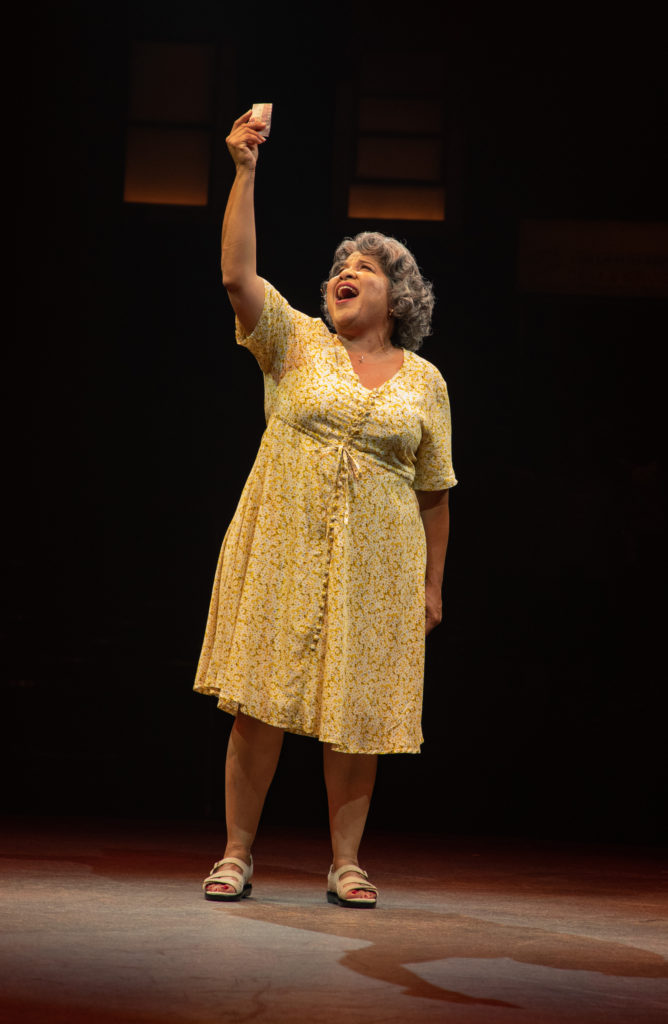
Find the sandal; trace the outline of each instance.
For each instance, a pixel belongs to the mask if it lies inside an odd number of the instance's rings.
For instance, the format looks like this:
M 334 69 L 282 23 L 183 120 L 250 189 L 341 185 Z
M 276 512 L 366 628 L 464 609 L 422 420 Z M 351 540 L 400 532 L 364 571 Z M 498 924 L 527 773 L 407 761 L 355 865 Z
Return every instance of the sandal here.
M 227 857 L 215 863 L 209 876 L 204 880 L 202 887 L 206 899 L 218 901 L 237 901 L 251 894 L 252 887 L 250 883 L 253 873 L 253 862 L 251 857 L 249 866 L 243 861 L 233 857 Z M 207 891 L 207 885 L 212 883 L 227 884 L 233 888 L 234 892 Z M 224 865 L 229 864 L 235 865 L 241 868 L 241 873 L 229 869 L 225 870 Z
M 343 907 L 362 908 L 375 908 L 377 900 L 378 889 L 368 881 L 368 873 L 356 865 L 348 863 L 336 871 L 331 867 L 328 875 L 327 892 L 327 902 Z M 350 891 L 363 890 L 376 894 L 373 899 L 357 897 L 349 899 Z M 342 881 L 340 876 L 347 872 L 355 872 L 358 878 L 348 878 Z M 364 881 L 360 884 L 360 876 Z

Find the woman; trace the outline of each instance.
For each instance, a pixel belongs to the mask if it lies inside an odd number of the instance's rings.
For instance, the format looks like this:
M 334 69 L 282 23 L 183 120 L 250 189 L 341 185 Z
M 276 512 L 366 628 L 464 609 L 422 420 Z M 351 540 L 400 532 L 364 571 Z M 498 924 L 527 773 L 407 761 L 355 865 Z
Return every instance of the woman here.
M 264 124 L 247 113 L 237 120 L 226 142 L 237 168 L 222 227 L 222 280 L 237 317 L 237 341 L 253 352 L 264 374 L 267 429 L 221 551 L 195 690 L 217 696 L 219 707 L 236 716 L 228 744 L 225 779 L 227 847 L 203 885 L 207 899 L 237 900 L 251 892 L 252 848 L 264 800 L 276 767 L 284 730 L 319 738 L 323 746 L 333 857 L 326 898 L 342 907 L 375 907 L 377 890 L 359 866 L 358 853 L 373 790 L 378 753 L 419 752 L 425 635 L 441 620 L 441 589 L 449 526 L 448 489 L 456 483 L 451 464 L 449 404 L 445 383 L 435 367 L 412 352 L 428 332 L 433 296 L 410 253 L 398 241 L 368 232 L 340 245 L 322 299 L 333 333 L 321 321 L 297 312 L 257 273 L 253 196 L 255 170 Z

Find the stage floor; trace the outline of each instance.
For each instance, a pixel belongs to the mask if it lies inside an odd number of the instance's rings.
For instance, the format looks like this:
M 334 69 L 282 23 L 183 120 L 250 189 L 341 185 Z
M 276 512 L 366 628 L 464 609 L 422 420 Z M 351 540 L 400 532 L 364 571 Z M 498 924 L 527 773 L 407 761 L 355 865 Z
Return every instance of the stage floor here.
M 329 852 L 325 835 L 263 832 L 255 849 L 256 868 L 252 898 L 232 905 L 204 901 L 200 881 L 221 854 L 220 833 L 211 823 L 20 819 L 4 821 L 2 849 L 2 1021 L 26 1024 L 221 1024 L 225 1022 L 446 1022 L 450 1024 L 663 1024 L 668 1019 L 667 910 L 668 868 L 663 850 L 503 840 L 423 838 L 388 834 L 368 836 L 361 860 L 382 893 L 377 910 L 353 911 L 326 904 L 325 886 Z

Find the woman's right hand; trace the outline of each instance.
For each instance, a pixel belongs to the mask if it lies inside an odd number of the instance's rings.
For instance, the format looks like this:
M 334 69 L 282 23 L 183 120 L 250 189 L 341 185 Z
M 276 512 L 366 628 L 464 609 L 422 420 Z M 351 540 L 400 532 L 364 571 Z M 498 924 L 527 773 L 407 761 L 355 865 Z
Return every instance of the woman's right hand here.
M 260 129 L 264 127 L 264 122 L 252 120 L 252 110 L 249 110 L 235 121 L 232 129 L 226 140 L 227 146 L 237 168 L 244 167 L 253 170 L 256 165 L 260 145 L 266 141 L 260 133 Z

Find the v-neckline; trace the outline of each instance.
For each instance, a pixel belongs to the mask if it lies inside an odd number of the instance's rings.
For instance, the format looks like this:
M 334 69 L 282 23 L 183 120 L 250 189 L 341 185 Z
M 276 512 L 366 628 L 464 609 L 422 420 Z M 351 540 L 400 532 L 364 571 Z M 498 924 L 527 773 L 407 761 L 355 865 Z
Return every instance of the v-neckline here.
M 349 353 L 346 347 L 337 335 L 334 335 L 334 339 L 343 351 L 347 367 L 355 379 L 358 385 L 366 392 L 371 393 L 378 391 L 386 386 L 401 374 L 406 366 L 408 349 L 402 348 L 403 356 L 402 363 L 393 374 L 380 384 L 373 388 L 370 388 L 363 384 L 355 368 Z

